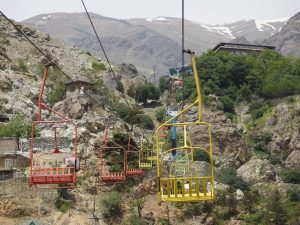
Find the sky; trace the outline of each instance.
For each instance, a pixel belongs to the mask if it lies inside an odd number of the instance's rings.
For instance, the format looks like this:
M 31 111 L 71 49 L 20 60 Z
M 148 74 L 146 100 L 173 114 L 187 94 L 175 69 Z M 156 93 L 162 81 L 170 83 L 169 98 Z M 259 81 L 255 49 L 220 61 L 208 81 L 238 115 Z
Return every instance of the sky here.
M 292 16 L 300 11 L 300 0 L 185 0 L 185 18 L 195 21 L 207 24 L 221 24 L 233 22 L 244 19 L 274 19 L 283 17 Z M 105 16 L 121 19 L 134 18 L 145 18 L 161 16 L 176 17 L 181 17 L 181 6 L 182 0 L 84 0 L 89 11 Z M 0 10 L 9 17 L 17 21 L 21 21 L 36 15 L 44 13 L 61 12 L 83 12 L 84 10 L 80 0 L 0 0 Z

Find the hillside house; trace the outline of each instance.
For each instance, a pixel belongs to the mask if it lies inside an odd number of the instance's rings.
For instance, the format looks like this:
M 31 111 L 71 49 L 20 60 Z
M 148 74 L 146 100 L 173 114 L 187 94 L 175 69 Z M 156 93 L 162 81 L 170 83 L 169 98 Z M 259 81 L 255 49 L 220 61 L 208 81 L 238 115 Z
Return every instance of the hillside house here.
M 68 98 L 75 97 L 77 98 L 84 95 L 84 93 L 86 93 L 90 94 L 93 86 L 93 83 L 92 83 L 87 79 L 83 77 L 76 76 L 76 78 L 72 81 L 65 83 L 66 90 L 66 94 L 65 97 Z
M 243 55 L 247 55 L 253 53 L 258 53 L 264 50 L 275 50 L 275 47 L 273 46 L 256 45 L 248 44 L 241 44 L 229 43 L 225 43 L 221 42 L 215 47 L 213 49 L 214 52 L 224 51 L 229 52 L 234 54 Z
M 21 154 L 18 153 L 19 145 L 18 147 L 18 142 L 17 138 L 0 138 L 0 174 L 5 176 L 6 175 L 14 174 L 13 173 L 12 169 L 14 168 L 21 169 L 19 168 L 24 168 L 29 166 L 30 159 Z M 1 180 L 1 175 L 0 178 Z

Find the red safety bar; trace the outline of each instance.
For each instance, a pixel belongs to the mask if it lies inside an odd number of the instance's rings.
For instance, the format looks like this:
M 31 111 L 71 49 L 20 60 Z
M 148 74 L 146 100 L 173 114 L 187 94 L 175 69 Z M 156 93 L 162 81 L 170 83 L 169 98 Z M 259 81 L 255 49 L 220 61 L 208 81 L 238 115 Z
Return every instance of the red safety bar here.
M 109 144 L 113 146 L 106 146 L 108 145 L 108 141 L 107 134 L 108 136 L 108 131 L 109 130 L 105 129 L 104 134 L 104 145 L 100 147 L 100 163 L 99 167 L 100 181 L 104 183 L 114 183 L 125 182 L 126 178 L 125 173 L 125 149 L 120 145 L 112 141 L 109 141 Z M 122 169 L 119 171 L 108 171 L 107 167 L 108 167 L 106 158 L 104 157 L 109 154 L 112 159 L 110 162 L 112 164 L 123 164 Z M 115 160 L 114 157 L 120 155 L 118 156 L 123 156 L 123 160 Z

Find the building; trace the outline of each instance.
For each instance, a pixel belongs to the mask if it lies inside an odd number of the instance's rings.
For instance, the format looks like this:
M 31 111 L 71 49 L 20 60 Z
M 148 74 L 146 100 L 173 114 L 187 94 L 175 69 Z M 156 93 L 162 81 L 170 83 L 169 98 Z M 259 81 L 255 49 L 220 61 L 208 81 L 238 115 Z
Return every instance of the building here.
M 260 52 L 264 50 L 275 50 L 275 47 L 273 46 L 256 45 L 248 44 L 241 44 L 229 43 L 225 43 L 221 42 L 215 47 L 213 49 L 214 52 L 224 51 L 229 52 L 236 54 L 245 55 L 252 53 L 256 53 Z
M 72 81 L 65 83 L 66 91 L 66 98 L 74 97 L 78 97 L 77 98 L 84 95 L 84 93 L 91 93 L 91 90 L 93 86 L 93 82 L 92 84 L 88 79 L 82 77 L 76 76 L 76 78 Z
M 179 76 L 183 69 L 184 73 L 185 73 L 189 75 L 192 75 L 193 73 L 192 67 L 190 66 L 185 66 L 182 68 L 183 67 L 171 68 L 169 70 L 169 76 L 175 77 L 179 77 Z
M 17 138 L 0 138 L 0 175 L 7 175 L 13 174 L 13 168 L 17 168 L 17 169 L 29 167 L 30 159 L 22 154 L 19 154 L 18 151 L 19 147 Z M 1 180 L 1 176 L 0 177 Z

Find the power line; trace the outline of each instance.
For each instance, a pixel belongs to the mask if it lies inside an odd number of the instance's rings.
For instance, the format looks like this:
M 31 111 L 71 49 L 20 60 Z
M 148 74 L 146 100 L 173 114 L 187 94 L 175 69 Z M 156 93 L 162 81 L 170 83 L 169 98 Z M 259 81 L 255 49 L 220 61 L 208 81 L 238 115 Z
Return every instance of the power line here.
M 99 44 L 107 61 L 108 65 L 109 63 L 110 70 L 112 73 L 117 83 L 120 82 L 121 84 L 121 82 L 117 77 L 113 69 L 112 68 L 110 61 L 108 57 L 101 41 L 97 32 L 90 16 L 83 0 L 81 0 L 83 6 L 85 10 L 89 20 L 93 29 Z M 131 108 L 128 102 L 124 93 L 122 91 L 121 94 L 125 101 L 128 107 Z

